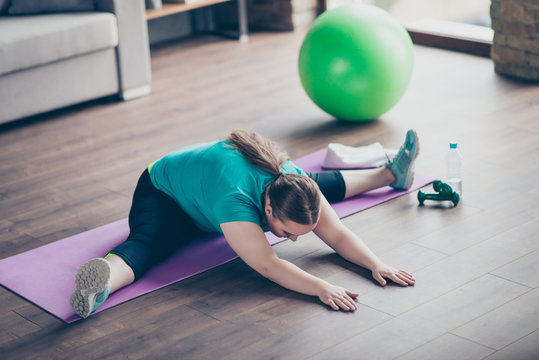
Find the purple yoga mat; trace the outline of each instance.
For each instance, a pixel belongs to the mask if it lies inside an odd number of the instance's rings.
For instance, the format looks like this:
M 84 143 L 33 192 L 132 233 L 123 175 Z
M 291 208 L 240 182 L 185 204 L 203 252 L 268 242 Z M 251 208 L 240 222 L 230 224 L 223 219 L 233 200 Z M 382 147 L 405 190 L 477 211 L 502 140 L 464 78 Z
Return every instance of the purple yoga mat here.
M 95 257 L 101 257 L 126 239 L 129 231 L 127 219 L 124 219 L 5 259 L 0 260 L 0 284 L 66 322 L 71 323 L 80 319 L 70 308 L 69 297 L 74 288 L 74 276 L 78 268 L 88 260 Z M 111 295 L 105 304 L 96 311 L 99 312 L 131 299 L 225 263 L 238 257 L 220 234 L 209 234 L 189 244 L 162 263 L 151 269 L 143 278 Z M 404 194 L 408 191 L 396 191 L 388 186 L 333 205 L 335 210 L 341 218 Z M 320 166 L 325 156 L 326 148 L 294 161 L 297 165 L 307 171 L 321 171 Z M 433 181 L 430 177 L 416 174 L 413 186 L 409 191 L 417 189 Z M 268 241 L 273 245 L 284 240 L 267 232 Z

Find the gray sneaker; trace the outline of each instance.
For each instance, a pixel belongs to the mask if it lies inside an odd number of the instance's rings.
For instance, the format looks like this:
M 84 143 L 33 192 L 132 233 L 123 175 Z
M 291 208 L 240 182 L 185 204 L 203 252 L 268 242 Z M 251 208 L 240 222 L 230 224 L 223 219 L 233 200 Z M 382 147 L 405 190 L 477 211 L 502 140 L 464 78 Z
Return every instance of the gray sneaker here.
M 70 298 L 70 305 L 76 314 L 83 318 L 87 317 L 107 300 L 110 290 L 111 283 L 110 278 L 111 268 L 109 262 L 102 258 L 95 258 L 90 260 L 80 267 L 76 274 L 75 278 L 76 288 Z
M 386 165 L 392 172 L 395 177 L 395 181 L 390 186 L 396 189 L 402 189 L 406 190 L 411 187 L 414 179 L 414 163 L 419 153 L 419 140 L 416 132 L 411 129 L 407 131 L 405 141 L 394 158 L 386 163 Z

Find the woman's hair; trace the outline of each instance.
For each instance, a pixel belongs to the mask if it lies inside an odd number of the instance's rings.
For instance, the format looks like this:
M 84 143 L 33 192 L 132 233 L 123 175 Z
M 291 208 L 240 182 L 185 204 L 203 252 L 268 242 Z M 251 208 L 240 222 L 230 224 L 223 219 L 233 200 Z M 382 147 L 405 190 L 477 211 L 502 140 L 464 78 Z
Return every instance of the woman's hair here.
M 248 161 L 260 169 L 270 173 L 277 178 L 269 185 L 268 195 L 273 211 L 273 215 L 281 221 L 289 220 L 306 225 L 310 225 L 318 221 L 320 208 L 320 194 L 318 186 L 311 178 L 298 174 L 281 174 L 281 164 L 289 159 L 287 154 L 274 142 L 261 136 L 256 133 L 243 130 L 235 130 L 229 136 L 226 141 L 239 151 Z

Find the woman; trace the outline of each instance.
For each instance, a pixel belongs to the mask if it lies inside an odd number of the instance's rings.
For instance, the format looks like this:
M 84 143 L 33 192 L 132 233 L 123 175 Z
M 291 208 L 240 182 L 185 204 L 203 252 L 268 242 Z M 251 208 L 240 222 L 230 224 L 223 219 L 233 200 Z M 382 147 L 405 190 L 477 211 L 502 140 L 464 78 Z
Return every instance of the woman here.
M 190 240 L 202 232 L 221 232 L 233 250 L 251 267 L 262 275 L 286 288 L 305 294 L 315 296 L 335 310 L 353 311 L 357 308 L 354 299 L 358 294 L 308 274 L 289 262 L 278 258 L 263 234 L 268 230 L 279 237 L 286 237 L 294 241 L 300 236 L 312 231 L 345 259 L 371 270 L 374 278 L 384 287 L 387 278 L 402 286 L 413 285 L 415 281 L 411 274 L 386 265 L 351 231 L 343 225 L 330 204 L 378 188 L 389 185 L 398 189 L 409 189 L 413 180 L 413 165 L 419 151 L 417 135 L 412 129 L 407 132 L 405 142 L 393 160 L 381 168 L 366 170 L 326 171 L 318 173 L 307 173 L 291 162 L 275 143 L 256 134 L 240 130 L 232 132 L 226 140 L 184 147 L 151 164 L 142 174 L 136 187 L 129 216 L 130 233 L 126 241 L 115 248 L 104 258 L 92 259 L 82 266 L 76 274 L 76 288 L 70 299 L 71 306 L 78 315 L 85 318 L 105 302 L 109 294 L 137 280 L 152 266 L 164 258 L 182 243 Z

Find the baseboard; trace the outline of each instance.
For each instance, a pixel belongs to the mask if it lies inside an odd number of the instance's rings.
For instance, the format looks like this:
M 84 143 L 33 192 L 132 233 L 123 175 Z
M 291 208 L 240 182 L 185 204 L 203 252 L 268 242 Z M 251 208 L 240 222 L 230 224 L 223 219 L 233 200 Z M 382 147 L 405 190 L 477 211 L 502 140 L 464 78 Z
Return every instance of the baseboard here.
M 414 43 L 468 53 L 486 57 L 490 57 L 490 50 L 493 38 L 493 30 L 487 27 L 460 23 L 437 20 L 426 19 L 409 24 L 405 26 L 411 37 Z

